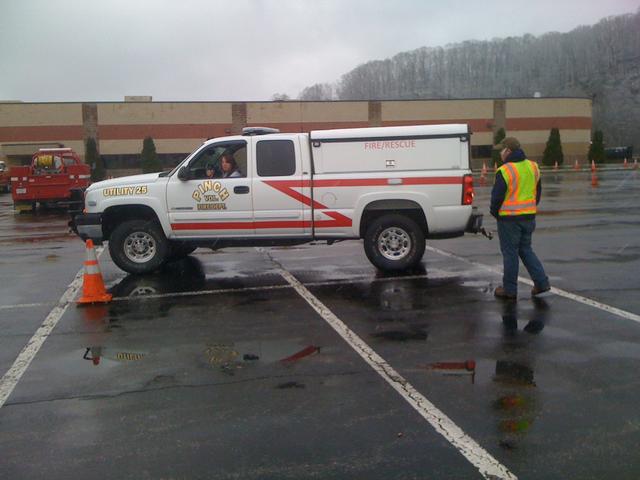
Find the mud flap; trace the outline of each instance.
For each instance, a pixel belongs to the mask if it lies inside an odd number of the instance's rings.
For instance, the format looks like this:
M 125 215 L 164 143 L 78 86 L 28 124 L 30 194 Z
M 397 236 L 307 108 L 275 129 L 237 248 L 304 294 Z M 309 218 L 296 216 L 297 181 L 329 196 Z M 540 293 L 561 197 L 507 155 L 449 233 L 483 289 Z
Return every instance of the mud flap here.
M 465 229 L 465 233 L 472 233 L 476 234 L 481 232 L 482 228 L 483 218 L 483 214 L 477 213 L 478 212 L 473 212 L 470 217 L 468 221 L 467 225 Z
M 465 233 L 471 233 L 476 234 L 480 233 L 490 240 L 493 239 L 493 234 L 485 229 L 482 225 L 483 221 L 483 214 L 477 213 L 474 208 L 474 211 L 470 217 L 465 229 Z

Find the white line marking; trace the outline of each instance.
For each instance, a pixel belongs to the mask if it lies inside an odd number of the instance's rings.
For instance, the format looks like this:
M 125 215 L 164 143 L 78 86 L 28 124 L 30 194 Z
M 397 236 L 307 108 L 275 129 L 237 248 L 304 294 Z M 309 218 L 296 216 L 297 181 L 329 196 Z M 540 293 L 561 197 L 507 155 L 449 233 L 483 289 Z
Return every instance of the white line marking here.
M 263 291 L 283 289 L 289 289 L 293 287 L 289 284 L 282 285 L 271 285 L 251 287 L 233 288 L 180 292 L 176 292 L 161 294 L 154 294 L 134 295 L 126 297 L 113 297 L 112 302 L 141 300 L 150 299 L 174 298 L 229 293 L 238 293 L 254 291 Z M 417 275 L 397 276 L 381 278 L 361 277 L 357 277 L 319 282 L 310 282 L 303 284 L 306 286 L 326 286 L 347 285 L 364 282 L 375 283 L 382 283 L 394 281 L 402 281 L 428 278 L 430 280 L 450 278 L 458 274 L 445 274 L 435 275 L 419 274 Z M 20 307 L 37 306 L 38 304 L 26 305 L 7 306 L 7 308 L 16 307 Z
M 84 268 L 81 268 L 60 299 L 58 303 L 50 312 L 15 360 L 12 366 L 5 374 L 0 381 L 0 407 L 1 409 L 10 395 L 40 349 L 62 317 L 82 286 L 83 274 Z M 102 253 L 103 247 L 96 247 L 96 258 Z
M 22 304 L 4 305 L 0 305 L 0 311 L 3 310 L 19 309 L 24 308 L 31 308 L 47 306 L 52 306 L 56 304 L 52 302 L 49 303 L 42 303 Z
M 450 442 L 464 457 L 478 469 L 482 476 L 488 479 L 518 479 L 511 472 L 463 431 L 450 419 L 417 390 L 390 365 L 364 342 L 357 334 L 350 329 L 302 284 L 289 272 L 282 268 L 279 272 L 291 285 L 298 293 L 363 359 L 426 420 L 431 424 L 433 428 Z M 258 249 L 260 251 L 269 255 L 264 249 Z M 276 264 L 278 262 L 270 257 Z
M 640 323 L 640 315 L 630 312 L 605 304 L 601 303 L 589 298 L 578 295 L 556 287 L 552 287 L 550 291 L 555 294 L 572 300 L 601 310 L 606 312 L 635 322 Z M 427 250 L 468 263 L 500 275 L 504 272 L 499 268 L 490 266 L 470 260 L 448 252 L 430 246 L 426 246 Z M 530 279 L 518 276 L 518 281 L 528 285 L 533 286 L 534 284 Z
M 233 288 L 229 288 L 182 292 L 176 292 L 161 294 L 153 294 L 139 295 L 124 297 L 114 297 L 112 302 L 123 301 L 131 301 L 149 299 L 174 298 L 217 294 L 226 293 L 238 293 L 254 291 L 262 291 L 284 289 L 289 289 L 293 287 L 289 284 L 282 285 L 271 285 L 251 287 Z M 403 280 L 411 280 L 423 278 L 428 278 L 432 280 L 439 278 L 448 278 L 452 275 L 442 275 L 438 276 L 422 274 L 416 275 L 381 278 L 361 277 L 357 277 L 340 280 L 335 280 L 320 282 L 311 282 L 304 284 L 307 286 L 323 286 L 346 285 L 363 282 L 376 283 Z M 18 305 L 15 307 L 22 307 L 22 305 Z
M 238 293 L 254 291 L 263 291 L 293 288 L 288 284 L 282 285 L 269 285 L 252 287 L 230 288 L 181 292 L 174 292 L 159 294 L 134 295 L 126 297 L 113 297 L 112 302 L 132 301 L 150 299 L 174 298 L 198 296 L 226 293 Z M 319 282 L 309 282 L 304 284 L 307 286 L 324 286 L 347 285 L 364 282 L 377 283 L 381 283 L 395 281 L 402 281 L 427 278 L 431 280 L 438 279 L 449 278 L 457 274 L 444 274 L 436 275 L 418 274 L 416 275 L 397 276 L 381 278 L 373 278 L 369 276 L 357 277 Z M 54 303 L 51 302 L 47 303 L 18 304 L 10 305 L 1 305 L 0 310 L 6 310 L 26 308 L 31 308 L 57 305 Z

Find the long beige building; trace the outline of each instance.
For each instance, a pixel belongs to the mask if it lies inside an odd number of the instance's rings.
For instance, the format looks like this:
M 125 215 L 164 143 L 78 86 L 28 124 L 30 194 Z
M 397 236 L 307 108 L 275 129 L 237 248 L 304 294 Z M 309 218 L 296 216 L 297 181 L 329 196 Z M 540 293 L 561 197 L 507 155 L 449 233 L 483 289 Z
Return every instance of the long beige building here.
M 592 101 L 587 98 L 536 98 L 490 99 L 389 101 L 259 102 L 154 102 L 148 97 L 138 97 L 125 102 L 41 103 L 0 102 L 0 158 L 11 164 L 26 163 L 37 148 L 65 145 L 84 155 L 84 144 L 89 137 L 96 137 L 100 154 L 109 170 L 137 170 L 143 139 L 148 136 L 153 138 L 158 152 L 167 166 L 172 166 L 208 138 L 240 133 L 244 126 L 271 126 L 286 132 L 306 132 L 317 129 L 449 123 L 468 123 L 472 131 L 472 156 L 476 160 L 490 157 L 493 135 L 502 126 L 509 135 L 518 136 L 529 158 L 541 158 L 551 128 L 559 128 L 564 152 L 568 161 L 585 160 L 589 146 L 592 124 Z

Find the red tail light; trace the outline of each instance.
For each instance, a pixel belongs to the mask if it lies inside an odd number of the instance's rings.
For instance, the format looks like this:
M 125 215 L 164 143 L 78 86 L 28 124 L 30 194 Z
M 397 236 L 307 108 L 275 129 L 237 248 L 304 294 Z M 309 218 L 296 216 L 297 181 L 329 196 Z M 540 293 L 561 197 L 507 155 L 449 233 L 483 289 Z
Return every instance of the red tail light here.
M 465 175 L 463 178 L 462 205 L 472 205 L 474 196 L 473 181 L 472 175 Z

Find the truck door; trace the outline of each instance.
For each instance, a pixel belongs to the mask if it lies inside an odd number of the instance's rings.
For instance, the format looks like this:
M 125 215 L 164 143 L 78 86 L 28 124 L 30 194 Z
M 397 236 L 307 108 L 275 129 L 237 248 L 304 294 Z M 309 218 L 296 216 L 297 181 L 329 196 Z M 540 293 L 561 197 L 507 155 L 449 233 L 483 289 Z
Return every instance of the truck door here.
M 209 144 L 196 153 L 186 166 L 189 179 L 181 180 L 176 171 L 167 182 L 167 207 L 172 230 L 175 237 L 180 238 L 230 237 L 237 236 L 245 237 L 254 235 L 251 183 L 252 165 L 247 160 L 247 143 L 244 139 Z
M 311 207 L 309 172 L 304 172 L 301 157 L 300 139 L 298 135 L 278 135 L 277 139 L 271 138 L 252 137 L 254 169 L 255 173 L 252 180 L 252 185 L 254 208 L 254 221 L 257 237 L 311 237 L 310 205 Z

